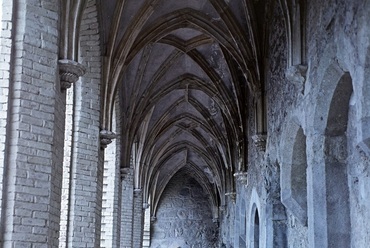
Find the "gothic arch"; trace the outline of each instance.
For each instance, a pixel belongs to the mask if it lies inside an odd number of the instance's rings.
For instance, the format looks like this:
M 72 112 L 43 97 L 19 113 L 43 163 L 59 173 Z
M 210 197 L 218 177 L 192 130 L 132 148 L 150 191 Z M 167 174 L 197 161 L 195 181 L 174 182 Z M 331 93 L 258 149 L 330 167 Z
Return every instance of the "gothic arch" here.
M 250 229 L 249 238 L 250 248 L 259 248 L 260 246 L 260 217 L 258 208 L 255 203 L 252 205 L 252 209 L 250 217 Z
M 351 242 L 350 233 L 350 213 L 347 162 L 347 139 L 346 135 L 348 119 L 349 103 L 353 91 L 352 84 L 352 79 L 349 73 L 345 72 L 336 64 L 332 63 L 325 72 L 317 99 L 317 104 L 315 108 L 314 126 L 317 133 L 313 134 L 316 144 L 313 144 L 314 148 L 323 157 L 317 163 L 316 168 L 312 168 L 312 174 L 311 174 L 313 197 L 318 198 L 313 200 L 313 208 L 315 208 L 313 219 L 317 235 L 315 235 L 315 245 L 324 245 L 330 247 L 349 247 Z M 317 191 L 321 186 L 321 194 Z M 315 196 L 315 191 L 319 194 Z
M 252 191 L 249 208 L 248 214 L 248 218 L 249 220 L 247 226 L 247 242 L 249 245 L 248 247 L 252 248 L 263 247 L 262 241 L 261 236 L 262 238 L 263 231 L 261 227 L 264 224 L 260 221 L 265 217 L 263 217 L 261 205 L 259 197 L 257 192 L 255 188 L 253 188 Z M 258 230 L 258 236 L 256 232 L 256 231 Z M 257 224 L 255 220 L 258 220 Z M 255 225 L 258 224 L 258 227 Z M 258 244 L 258 246 L 255 245 Z M 257 215 L 257 219 L 256 218 Z
M 306 144 L 306 137 L 302 128 L 298 121 L 299 120 L 291 119 L 286 126 L 281 139 L 282 146 L 280 179 L 281 193 L 281 201 L 295 216 L 303 225 L 307 225 L 307 180 L 306 171 L 307 167 Z

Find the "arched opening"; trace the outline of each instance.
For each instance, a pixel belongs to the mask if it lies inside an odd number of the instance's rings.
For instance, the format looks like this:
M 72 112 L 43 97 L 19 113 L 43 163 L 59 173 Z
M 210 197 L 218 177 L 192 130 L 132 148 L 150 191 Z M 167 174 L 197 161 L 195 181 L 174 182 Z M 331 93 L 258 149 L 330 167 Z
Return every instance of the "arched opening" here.
M 254 222 L 253 235 L 254 239 L 253 246 L 255 248 L 259 248 L 259 239 L 260 231 L 259 216 L 257 208 L 254 215 Z
M 349 103 L 353 91 L 352 84 L 352 80 L 349 74 L 345 73 L 340 79 L 331 101 L 325 133 L 325 145 L 324 149 L 325 155 L 326 190 L 327 229 L 328 247 L 350 247 L 351 243 L 350 231 L 351 229 L 348 179 L 347 166 L 347 136 L 346 134 L 348 121 Z

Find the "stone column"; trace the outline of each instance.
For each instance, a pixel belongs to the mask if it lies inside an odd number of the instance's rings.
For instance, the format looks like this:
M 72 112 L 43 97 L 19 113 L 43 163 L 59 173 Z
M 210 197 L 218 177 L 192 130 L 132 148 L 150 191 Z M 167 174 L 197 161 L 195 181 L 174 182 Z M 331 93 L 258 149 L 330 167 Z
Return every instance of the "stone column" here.
M 122 199 L 121 208 L 121 233 L 120 237 L 121 237 L 120 247 L 125 247 L 129 248 L 132 247 L 133 229 L 133 172 L 133 168 L 125 168 L 121 170 L 122 181 L 121 186 L 122 184 L 122 194 L 121 201 Z
M 11 39 L 2 49 L 11 52 L 9 64 L 9 71 L 3 75 L 9 79 L 9 108 L 7 112 L 7 122 L 5 147 L 3 192 L 5 192 L 2 204 L 2 217 L 1 223 L 3 227 L 0 247 L 58 247 L 59 220 L 61 192 L 64 130 L 65 102 L 65 94 L 60 91 L 58 71 L 59 9 L 60 2 L 55 0 L 26 1 L 22 0 L 16 2 L 17 6 L 13 9 Z M 6 6 L 13 1 L 4 1 Z
M 134 189 L 133 213 L 133 247 L 141 248 L 142 246 L 143 233 L 144 223 L 143 224 L 144 220 L 143 199 L 143 194 L 142 189 Z

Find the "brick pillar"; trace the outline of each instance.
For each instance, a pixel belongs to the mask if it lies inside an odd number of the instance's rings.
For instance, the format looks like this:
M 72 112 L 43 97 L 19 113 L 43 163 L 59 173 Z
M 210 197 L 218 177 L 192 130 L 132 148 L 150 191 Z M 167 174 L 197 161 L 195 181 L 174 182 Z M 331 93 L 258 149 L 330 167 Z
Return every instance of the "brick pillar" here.
M 126 168 L 121 171 L 122 177 L 122 187 L 121 220 L 121 233 L 120 237 L 121 237 L 120 247 L 130 248 L 132 247 L 133 231 L 133 168 Z
M 97 19 L 97 11 L 95 1 L 88 1 L 82 18 L 80 30 L 80 60 L 82 64 L 86 69 L 86 73 L 81 79 L 73 85 L 74 89 L 74 122 L 72 150 L 72 159 L 70 171 L 71 175 L 69 203 L 69 221 L 67 231 L 67 247 L 100 247 L 102 196 L 103 177 L 104 151 L 103 147 L 107 144 L 105 139 L 103 144 L 101 143 L 100 125 L 101 59 L 99 27 Z
M 133 247 L 141 248 L 142 246 L 143 232 L 144 224 L 144 220 L 143 199 L 143 194 L 142 189 L 134 189 L 133 210 Z
M 98 104 L 91 104 L 97 100 L 95 99 L 99 94 L 99 87 L 91 77 L 93 68 L 88 68 L 86 75 L 80 82 L 75 83 L 74 87 L 75 97 L 74 124 L 72 151 L 72 161 L 70 171 L 71 175 L 70 190 L 70 200 L 69 219 L 67 241 L 67 247 L 100 247 L 100 233 L 103 177 L 103 164 L 104 150 L 100 148 L 99 131 L 100 108 Z
M 1 59 L 0 64 L 0 223 L 2 223 L 2 206 L 4 170 L 5 162 L 5 152 L 7 131 L 6 128 L 11 124 L 8 121 L 8 110 L 9 108 L 8 101 L 10 85 L 10 72 L 11 52 L 12 36 L 11 38 L 12 30 L 12 24 L 11 26 L 13 7 L 13 1 L 0 1 L 2 4 L 1 9 L 2 7 L 2 15 L 0 20 L 2 25 L 0 27 L 0 48 L 1 46 L 0 55 Z M 1 238 L 2 228 L 0 224 L 0 247 L 1 243 L 2 237 Z
M 12 56 L 9 65 L 9 104 L 5 146 L 6 154 L 4 161 L 4 178 L 3 219 L 0 223 L 3 227 L 0 247 L 58 247 L 58 242 L 63 154 L 65 106 L 65 94 L 60 90 L 58 62 L 59 22 L 59 0 L 45 0 L 33 1 L 19 0 L 13 11 L 12 41 L 9 40 L 8 46 L 1 49 L 11 51 Z M 8 3 L 13 1 L 4 1 Z
M 102 224 L 101 233 L 102 231 L 101 240 L 101 248 L 119 247 L 120 222 L 120 218 L 121 192 L 120 169 L 119 157 L 117 157 L 117 140 L 115 139 L 105 150 L 104 176 L 103 195 Z

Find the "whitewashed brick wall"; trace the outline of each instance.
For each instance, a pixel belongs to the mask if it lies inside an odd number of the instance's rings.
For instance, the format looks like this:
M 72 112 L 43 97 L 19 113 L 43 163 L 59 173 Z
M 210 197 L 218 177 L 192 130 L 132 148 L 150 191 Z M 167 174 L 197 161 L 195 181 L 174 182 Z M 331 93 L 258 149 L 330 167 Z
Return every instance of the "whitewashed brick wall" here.
M 105 150 L 105 155 L 103 187 L 102 231 L 101 240 L 101 247 L 119 247 L 120 226 L 121 200 L 120 166 L 119 147 L 118 145 L 120 141 L 119 139 L 115 139 Z M 115 113 L 119 113 L 119 102 L 117 100 L 115 105 L 118 109 L 113 114 L 113 132 L 119 135 L 120 125 L 120 118 L 117 118 Z
M 121 202 L 122 200 L 121 207 L 121 230 L 120 241 L 121 247 L 128 248 L 132 248 L 133 228 L 133 172 L 132 168 L 128 168 L 122 180 L 122 193 Z
M 12 61 L 9 71 L 9 75 L 11 88 L 9 97 L 8 120 L 9 125 L 6 134 L 6 147 L 8 156 L 5 157 L 4 166 L 6 170 L 4 185 L 6 192 L 4 199 L 4 211 L 2 223 L 4 227 L 3 247 L 56 247 L 58 243 L 59 222 L 60 212 L 61 168 L 63 149 L 65 95 L 61 93 L 59 85 L 58 55 L 59 33 L 59 0 L 45 0 L 33 1 L 17 0 L 16 4 L 17 8 L 13 18 L 13 26 L 1 35 L 6 35 L 12 28 L 13 50 L 6 46 L 1 48 L 11 52 Z M 11 41 L 5 40 L 8 45 Z M 7 4 L 14 1 L 6 1 Z
M 135 189 L 134 191 L 133 208 L 133 242 L 132 240 L 133 247 L 141 248 L 142 247 L 143 237 L 144 221 L 143 200 L 143 194 L 142 190 Z
M 100 147 L 99 135 L 100 119 L 100 105 L 101 61 L 100 40 L 96 2 L 92 0 L 87 3 L 83 16 L 80 33 L 80 62 L 87 68 L 86 73 L 78 82 L 74 84 L 75 103 L 74 108 L 74 123 L 71 174 L 70 216 L 68 232 L 68 247 L 100 247 L 100 238 L 101 218 L 104 152 Z
M 74 96 L 73 91 L 73 87 L 67 90 L 66 109 L 65 132 L 64 145 L 64 149 L 63 172 L 62 192 L 61 207 L 60 231 L 59 242 L 59 248 L 63 248 L 66 247 L 66 243 L 68 219 L 69 201 L 70 170 L 72 150 L 72 145 L 73 123 L 73 98 Z
M 6 129 L 8 125 L 7 117 L 8 113 L 8 101 L 10 82 L 10 72 L 11 50 L 11 45 L 12 41 L 11 38 L 12 26 L 11 21 L 12 17 L 13 3 L 12 1 L 6 1 L 0 0 L 0 7 L 1 11 L 0 20 L 0 223 L 2 223 L 1 217 L 2 213 L 2 201 L 3 181 L 4 173 L 5 151 L 6 133 Z M 0 245 L 2 240 L 1 236 L 2 230 L 1 232 L 2 225 L 0 225 Z

